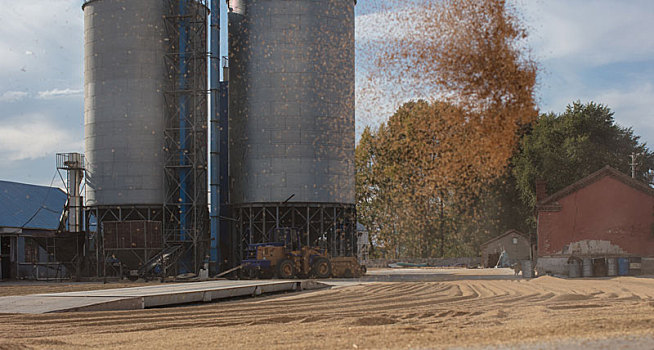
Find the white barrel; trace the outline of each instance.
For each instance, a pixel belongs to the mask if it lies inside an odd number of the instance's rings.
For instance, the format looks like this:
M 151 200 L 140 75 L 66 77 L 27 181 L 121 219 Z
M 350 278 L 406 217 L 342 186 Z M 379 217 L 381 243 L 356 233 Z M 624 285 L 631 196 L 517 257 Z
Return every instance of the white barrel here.
M 521 266 L 523 278 L 533 278 L 534 274 L 533 265 L 531 260 L 522 260 L 521 262 Z
M 581 268 L 578 260 L 573 260 L 568 263 L 568 277 L 571 278 L 579 278 L 581 274 Z
M 617 259 L 615 258 L 608 258 L 607 261 L 607 275 L 610 276 L 617 276 L 618 272 L 617 263 Z

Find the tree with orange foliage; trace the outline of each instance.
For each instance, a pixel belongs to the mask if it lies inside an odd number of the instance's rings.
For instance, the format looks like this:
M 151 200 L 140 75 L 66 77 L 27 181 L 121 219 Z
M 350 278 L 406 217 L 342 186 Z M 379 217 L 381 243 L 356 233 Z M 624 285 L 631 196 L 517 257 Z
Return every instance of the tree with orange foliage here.
M 534 120 L 538 113 L 534 96 L 537 68 L 523 44 L 526 35 L 516 10 L 500 0 L 445 0 L 420 3 L 407 10 L 391 12 L 387 18 L 390 26 L 396 25 L 405 28 L 403 35 L 389 39 L 383 46 L 363 48 L 378 55 L 376 68 L 370 71 L 372 81 L 396 81 L 401 78 L 411 83 L 398 86 L 405 95 L 424 96 L 426 100 L 404 104 L 377 132 L 366 136 L 367 152 L 358 150 L 357 158 L 370 160 L 369 178 L 357 177 L 358 189 L 375 189 L 361 197 L 368 202 L 359 201 L 360 218 L 371 232 L 378 232 L 377 242 L 393 256 L 420 257 L 445 256 L 450 251 L 461 251 L 458 227 L 477 216 L 469 207 L 479 196 L 482 188 L 505 174 L 508 162 L 515 150 L 521 128 Z

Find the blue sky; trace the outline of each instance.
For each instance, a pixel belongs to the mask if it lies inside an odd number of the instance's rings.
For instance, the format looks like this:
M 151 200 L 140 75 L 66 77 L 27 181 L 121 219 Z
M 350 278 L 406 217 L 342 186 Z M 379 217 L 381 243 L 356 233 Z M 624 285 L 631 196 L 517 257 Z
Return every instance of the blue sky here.
M 83 20 L 80 0 L 40 0 L 20 1 L 0 0 L 3 9 L 0 13 L 0 90 L 0 179 L 50 185 L 55 173 L 55 152 L 83 151 Z M 538 98 L 541 111 L 561 112 L 572 100 L 593 101 L 607 104 L 615 113 L 616 122 L 624 126 L 631 126 L 649 145 L 654 145 L 654 34 L 654 2 L 650 0 L 613 1 L 555 0 L 513 0 L 524 14 L 530 33 L 529 43 L 542 68 L 539 78 Z M 357 129 L 366 124 L 376 125 L 390 115 L 403 100 L 390 94 L 384 103 L 375 103 L 376 108 L 363 107 L 372 103 L 363 96 L 357 96 Z M 357 39 L 360 44 L 372 35 L 384 35 L 388 29 L 370 4 L 371 0 L 360 0 L 357 6 Z M 359 86 L 363 75 L 359 73 L 356 78 Z M 54 185 L 61 185 L 56 176 Z

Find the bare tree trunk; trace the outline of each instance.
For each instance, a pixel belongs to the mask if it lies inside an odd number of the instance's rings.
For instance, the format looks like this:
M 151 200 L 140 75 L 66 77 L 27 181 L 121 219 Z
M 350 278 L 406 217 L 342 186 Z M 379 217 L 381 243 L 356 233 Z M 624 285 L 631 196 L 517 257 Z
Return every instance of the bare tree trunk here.
M 444 203 L 443 199 L 442 192 L 440 193 L 439 204 L 439 220 L 440 242 L 440 257 L 444 257 L 444 244 L 445 240 L 444 223 Z

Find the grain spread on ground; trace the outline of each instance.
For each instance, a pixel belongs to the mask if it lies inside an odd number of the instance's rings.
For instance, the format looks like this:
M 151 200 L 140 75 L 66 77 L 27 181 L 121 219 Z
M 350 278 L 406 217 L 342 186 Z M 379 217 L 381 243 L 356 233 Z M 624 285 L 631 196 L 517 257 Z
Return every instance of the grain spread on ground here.
M 135 311 L 68 313 L 33 315 L 0 315 L 0 348 L 46 348 L 51 349 L 76 347 L 157 349 L 164 348 L 305 349 L 310 348 L 345 349 L 477 347 L 489 345 L 536 344 L 541 348 L 566 338 L 580 342 L 619 337 L 623 339 L 654 339 L 654 279 L 629 277 L 606 279 L 582 279 L 568 280 L 545 276 L 531 280 L 463 280 L 436 282 L 379 282 L 291 294 L 286 294 L 216 303 Z

